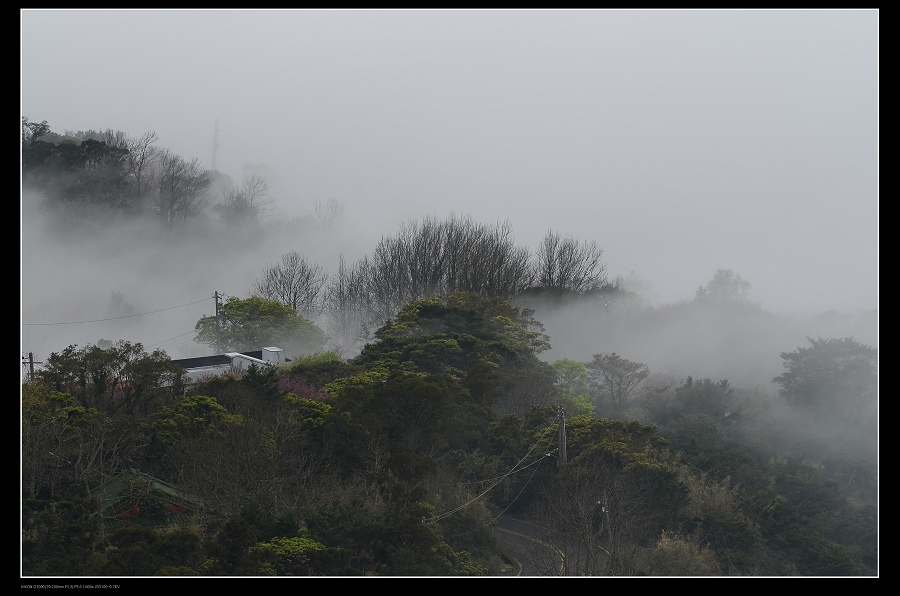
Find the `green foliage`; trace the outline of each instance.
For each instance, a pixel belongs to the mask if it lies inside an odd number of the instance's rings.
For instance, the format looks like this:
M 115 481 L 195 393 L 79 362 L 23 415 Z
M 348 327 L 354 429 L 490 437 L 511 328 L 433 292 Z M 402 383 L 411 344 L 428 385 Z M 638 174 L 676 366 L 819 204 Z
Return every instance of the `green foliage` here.
M 310 503 L 304 509 L 304 516 L 309 531 L 318 537 L 324 545 L 340 545 L 345 555 L 332 563 L 330 575 L 377 575 L 379 568 L 387 559 L 387 545 L 395 539 L 394 534 L 385 513 L 373 510 L 372 503 L 353 499 L 347 501 L 328 499 L 320 502 Z
M 296 396 L 292 394 L 288 394 L 284 399 L 292 408 L 292 414 L 301 425 L 315 428 L 320 427 L 324 424 L 332 409 L 332 406 L 317 400 L 308 399 Z
M 265 509 L 255 502 L 249 502 L 241 506 L 239 514 L 241 518 L 251 525 L 258 542 L 266 542 L 275 537 L 295 536 L 301 523 L 294 511 L 287 511 L 277 516 L 270 510 Z
M 773 468 L 774 476 L 774 488 L 779 495 L 787 499 L 797 507 L 796 512 L 805 518 L 812 519 L 839 509 L 843 501 L 835 483 L 824 478 L 820 467 L 796 459 L 788 458 L 774 462 Z
M 433 451 L 439 453 L 455 446 L 461 446 L 465 438 L 478 430 L 472 426 L 471 412 L 466 409 L 466 397 L 458 383 L 438 377 L 430 378 L 420 373 L 395 373 L 385 377 L 374 372 L 355 376 L 351 382 L 339 388 L 329 386 L 329 392 L 337 398 L 334 403 L 336 413 L 348 413 L 351 419 L 371 433 L 385 437 L 392 442 L 402 442 L 417 450 Z
M 259 575 L 296 576 L 305 576 L 311 574 L 310 558 L 326 548 L 319 542 L 302 532 L 298 536 L 290 537 L 274 537 L 266 542 L 261 542 L 250 549 L 250 553 L 255 559 Z
M 475 402 L 484 406 L 489 406 L 500 393 L 502 357 L 490 348 L 488 344 L 478 342 L 468 354 L 468 370 L 464 382 Z
M 854 564 L 843 547 L 822 538 L 811 524 L 811 520 L 802 514 L 796 504 L 781 496 L 774 499 L 764 511 L 759 521 L 763 530 L 773 545 L 784 553 L 784 559 L 791 562 L 799 575 L 858 575 L 859 568 Z
M 337 351 L 330 351 L 320 352 L 302 355 L 295 357 L 291 364 L 291 369 L 312 367 L 318 365 L 336 363 L 343 363 L 344 360 Z
M 24 497 L 42 496 L 47 497 L 75 486 L 91 487 L 103 479 L 120 472 L 129 459 L 139 457 L 144 451 L 148 438 L 148 426 L 145 420 L 137 420 L 127 417 L 109 418 L 95 408 L 85 407 L 69 394 L 52 390 L 45 382 L 37 381 L 22 385 L 22 419 L 21 436 L 22 488 Z
M 109 573 L 159 575 L 483 575 L 499 568 L 497 544 L 489 522 L 500 512 L 536 516 L 558 532 L 583 540 L 593 554 L 608 552 L 609 567 L 591 570 L 625 575 L 666 573 L 771 575 L 878 574 L 877 465 L 865 447 L 846 441 L 809 454 L 804 461 L 779 459 L 793 428 L 773 421 L 777 397 L 751 399 L 725 382 L 687 379 L 678 389 L 659 391 L 654 404 L 640 403 L 657 425 L 592 416 L 590 374 L 603 394 L 603 414 L 625 415 L 649 369 L 615 355 L 597 354 L 589 364 L 560 358 L 551 364 L 537 359 L 543 340 L 537 322 L 504 301 L 458 293 L 408 303 L 351 362 L 335 352 L 311 352 L 282 367 L 250 367 L 243 376 L 225 375 L 199 383 L 183 395 L 179 373 L 163 353 L 145 354 L 138 343 L 68 350 L 51 356 L 35 382 L 22 386 L 23 569 L 39 575 Z M 786 399 L 830 419 L 827 406 L 863 396 L 877 406 L 876 353 L 855 343 L 820 340 L 807 350 L 785 355 L 787 372 L 779 378 Z M 143 523 L 162 529 L 172 519 L 128 517 L 103 530 L 96 504 L 75 494 L 134 465 L 230 515 L 222 527 L 191 517 L 197 527 L 148 532 Z M 151 513 L 167 505 L 136 482 L 127 487 Z M 560 405 L 566 413 L 567 465 L 558 465 Z M 493 482 L 486 499 L 469 502 Z M 437 517 L 463 503 L 469 504 L 449 517 Z M 270 338 L 247 347 L 284 344 Z
M 676 410 L 683 415 L 690 413 L 704 414 L 720 422 L 731 409 L 734 391 L 727 380 L 722 380 L 716 383 L 707 378 L 696 382 L 689 376 L 680 387 L 676 388 L 674 403 Z
M 877 351 L 850 338 L 817 339 L 807 338 L 811 346 L 780 354 L 786 371 L 772 380 L 781 386 L 781 395 L 791 403 L 823 412 L 829 411 L 838 416 L 852 415 L 854 411 L 866 413 L 877 403 Z
M 96 560 L 96 551 L 103 529 L 94 503 L 88 496 L 70 492 L 64 495 L 55 495 L 49 499 L 22 499 L 22 574 L 29 576 L 79 576 L 91 573 Z
M 674 447 L 691 456 L 704 455 L 714 453 L 722 449 L 725 444 L 725 435 L 719 423 L 707 414 L 699 413 L 688 413 L 673 422 L 670 430 L 669 437 Z
M 372 370 L 398 370 L 406 372 L 448 376 L 464 383 L 478 409 L 490 408 L 493 413 L 524 412 L 530 404 L 545 402 L 555 395 L 555 374 L 551 366 L 537 359 L 536 353 L 548 346 L 539 324 L 531 318 L 530 311 L 520 311 L 499 298 L 485 298 L 471 293 L 455 292 L 447 296 L 413 301 L 407 304 L 395 318 L 376 332 L 376 341 L 365 346 L 352 364 Z
M 448 374 L 458 377 L 463 376 L 466 365 L 466 352 L 476 341 L 473 337 L 467 336 L 427 335 L 413 338 L 391 337 L 380 340 L 375 344 L 370 344 L 365 347 L 362 354 L 352 361 L 355 365 L 429 374 Z
M 728 478 L 735 484 L 740 486 L 743 494 L 748 498 L 755 498 L 766 493 L 769 487 L 770 479 L 766 470 L 761 466 L 756 453 L 742 444 L 728 440 L 725 445 L 715 449 L 699 451 L 694 457 L 687 458 L 691 464 L 705 471 L 713 481 L 722 481 Z M 720 440 L 718 434 L 720 429 L 716 427 L 716 441 Z M 678 447 L 684 449 L 683 445 L 679 442 Z
M 309 528 L 309 535 L 315 535 L 325 549 L 316 552 L 312 565 L 323 575 L 390 576 L 423 576 L 484 575 L 486 569 L 468 551 L 455 549 L 442 540 L 440 533 L 435 525 L 421 523 L 422 517 L 434 515 L 433 509 L 420 504 L 408 504 L 374 511 L 370 502 L 355 501 L 349 502 L 327 501 L 311 505 L 305 515 Z M 481 535 L 486 531 L 484 527 L 477 529 Z M 331 544 L 340 544 L 341 548 L 336 548 Z
M 58 445 L 66 440 L 66 436 L 72 432 L 89 427 L 91 422 L 97 419 L 99 415 L 96 409 L 85 407 L 77 404 L 76 400 L 69 394 L 49 389 L 45 384 L 37 382 L 22 385 L 22 400 L 21 404 L 22 420 L 23 446 L 31 445 L 32 441 L 40 442 L 39 449 L 47 446 L 48 435 L 54 437 L 53 442 Z
M 196 570 L 186 566 L 163 566 L 157 571 L 156 576 L 167 576 L 169 577 L 174 576 L 178 577 L 193 576 L 201 575 Z
M 342 378 L 350 377 L 359 372 L 360 368 L 345 361 L 335 352 L 326 352 L 313 354 L 296 358 L 291 362 L 287 371 L 283 376 L 293 380 L 298 380 L 306 383 L 316 390 L 323 391 L 326 385 Z
M 162 559 L 162 565 L 156 574 L 160 576 L 163 569 L 167 569 L 169 575 L 197 575 L 196 570 L 202 562 L 201 555 L 201 537 L 195 530 L 186 528 L 172 528 L 159 535 L 157 549 Z
M 649 368 L 644 364 L 625 359 L 615 353 L 609 355 L 595 354 L 591 362 L 584 364 L 590 383 L 598 389 L 597 401 L 602 410 L 609 415 L 616 415 L 622 412 L 632 397 L 636 387 L 650 374 Z
M 108 547 L 105 553 L 105 560 L 101 567 L 102 575 L 121 576 L 153 576 L 163 565 L 158 550 L 158 537 L 154 529 L 138 525 L 118 529 L 107 539 Z
M 51 353 L 42 369 L 36 372 L 36 378 L 55 390 L 68 393 L 76 398 L 80 404 L 95 408 L 108 415 L 130 414 L 139 415 L 151 412 L 157 407 L 170 403 L 183 389 L 183 369 L 177 365 L 162 351 L 144 352 L 142 344 L 122 340 L 106 349 L 91 345 L 81 349 L 72 344 L 60 353 Z
M 154 425 L 157 435 L 157 439 L 164 444 L 177 444 L 187 439 L 209 436 L 220 436 L 228 427 L 241 425 L 243 421 L 242 416 L 230 414 L 215 398 L 201 395 L 190 395 L 182 398 L 174 408 L 165 408 L 158 414 Z
M 529 443 L 531 438 L 525 427 L 521 418 L 514 414 L 506 414 L 496 419 L 490 423 L 487 430 L 488 440 L 494 453 L 514 457 L 528 451 Z
M 456 576 L 482 576 L 486 574 L 485 566 L 472 559 L 472 554 L 467 551 L 454 551 L 448 546 L 451 571 L 451 575 Z
M 187 575 L 197 575 L 196 567 L 200 562 L 200 537 L 196 532 L 186 529 L 175 529 L 163 532 L 144 526 L 135 525 L 116 529 L 105 541 L 106 547 L 102 555 L 99 572 L 104 575 L 123 576 Z
M 580 562 L 572 561 L 586 574 L 634 575 L 637 571 L 636 556 L 637 548 L 654 546 L 662 530 L 671 530 L 676 523 L 678 513 L 688 502 L 688 491 L 669 455 L 665 443 L 652 426 L 577 416 L 566 420 L 568 461 L 563 470 L 548 469 L 543 475 L 535 473 L 538 486 L 529 508 L 540 518 L 548 520 L 554 533 L 576 537 L 583 546 Z
M 577 459 L 581 453 L 603 453 L 605 457 L 612 457 L 621 465 L 654 465 L 665 460 L 669 447 L 668 443 L 659 433 L 659 429 L 652 425 L 646 425 L 636 421 L 627 422 L 619 420 L 599 419 L 584 415 L 571 417 L 566 419 L 567 441 L 567 449 L 569 460 Z
M 206 544 L 206 550 L 210 557 L 202 564 L 203 575 L 254 575 L 256 571 L 250 550 L 257 544 L 256 533 L 250 524 L 242 516 L 235 516 L 226 521 L 210 543 Z
M 717 576 L 724 575 L 713 550 L 706 548 L 698 539 L 696 535 L 683 536 L 663 531 L 661 536 L 654 548 L 646 550 L 645 559 L 639 566 L 638 575 L 659 576 Z
M 241 381 L 255 394 L 264 399 L 271 400 L 276 398 L 280 395 L 279 380 L 279 373 L 275 366 L 267 365 L 260 366 L 255 363 L 251 363 L 243 375 Z
M 559 398 L 565 410 L 573 415 L 586 414 L 594 414 L 595 406 L 591 402 L 590 389 L 587 370 L 583 363 L 568 359 L 559 359 L 554 361 L 552 365 L 557 375 L 557 386 L 559 390 Z
M 424 299 L 411 301 L 402 308 L 393 321 L 376 331 L 375 337 L 382 340 L 394 337 L 412 338 L 424 336 L 469 335 L 482 340 L 498 341 L 518 352 L 538 353 L 549 348 L 549 340 L 543 333 L 543 328 L 532 316 L 533 312 L 512 307 L 508 302 L 499 298 L 490 298 L 467 292 L 454 292 L 444 297 L 436 296 Z
M 588 396 L 590 389 L 587 368 L 583 363 L 573 360 L 564 358 L 553 361 L 552 365 L 557 374 L 557 384 L 561 387 L 566 388 L 571 394 L 579 396 Z
M 878 460 L 865 450 L 851 445 L 834 444 L 831 449 L 822 456 L 823 474 L 827 474 L 829 478 L 844 487 L 849 494 L 866 502 L 876 503 L 878 495 Z
M 733 482 L 727 476 L 720 480 L 714 479 L 686 464 L 678 467 L 679 478 L 688 489 L 689 502 L 679 511 L 677 529 L 682 538 L 690 544 L 694 552 L 705 551 L 714 563 L 718 557 L 717 565 L 727 575 L 747 573 L 751 570 L 764 571 L 759 563 L 761 558 L 760 553 L 766 551 L 765 542 L 745 510 L 748 497 L 743 487 Z
M 376 477 L 383 495 L 393 508 L 404 508 L 423 501 L 426 495 L 422 483 L 427 477 L 435 476 L 436 468 L 434 460 L 428 455 L 420 455 L 413 451 L 408 445 L 397 442 L 391 444 L 385 465 Z
M 35 382 L 23 384 L 22 389 L 22 416 L 23 428 L 35 428 L 57 419 L 76 424 L 90 416 L 96 414 L 96 411 L 77 404 L 75 399 L 69 394 L 49 389 L 44 383 Z
M 358 391 L 362 391 L 371 386 L 376 386 L 377 383 L 385 383 L 390 374 L 382 370 L 369 370 L 349 377 L 345 377 L 337 379 L 333 382 L 325 385 L 324 390 L 330 395 L 336 398 L 344 396 L 347 392 Z
M 327 338 L 322 330 L 289 307 L 276 300 L 269 300 L 256 296 L 245 299 L 230 296 L 221 308 L 220 321 L 213 316 L 202 317 L 195 326 L 197 333 L 196 341 L 224 351 L 240 352 L 260 349 L 264 346 L 278 346 L 292 354 L 307 354 L 321 350 Z

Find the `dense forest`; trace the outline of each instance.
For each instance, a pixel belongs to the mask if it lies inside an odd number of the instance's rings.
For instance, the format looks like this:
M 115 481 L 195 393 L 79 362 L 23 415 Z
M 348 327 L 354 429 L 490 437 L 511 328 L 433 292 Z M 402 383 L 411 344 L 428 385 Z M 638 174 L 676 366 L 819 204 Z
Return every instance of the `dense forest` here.
M 781 323 L 749 300 L 750 285 L 731 270 L 719 270 L 687 303 L 653 308 L 623 278 L 609 279 L 600 246 L 551 230 L 534 250 L 516 244 L 509 226 L 459 216 L 410 222 L 359 259 L 329 270 L 294 249 L 271 264 L 261 257 L 258 275 L 244 298 L 230 297 L 216 315 L 197 320 L 195 341 L 216 353 L 280 346 L 291 360 L 279 366 L 252 367 L 192 382 L 167 353 L 125 338 L 55 351 L 21 383 L 22 574 L 28 576 L 489 576 L 515 573 L 516 562 L 500 547 L 495 529 L 501 516 L 532 522 L 549 540 L 563 535 L 578 545 L 560 562 L 528 561 L 545 575 L 684 576 L 878 576 L 878 377 L 876 348 L 852 336 L 814 336 L 756 359 L 734 349 L 735 365 L 699 377 L 655 370 L 625 341 L 660 328 L 676 329 L 677 351 L 718 364 L 714 351 L 684 329 L 740 324 L 762 332 Z M 118 131 L 52 133 L 48 124 L 22 120 L 23 208 L 39 214 L 45 229 L 72 242 L 126 222 L 136 222 L 154 242 L 171 243 L 203 224 L 237 237 L 261 226 L 272 199 L 265 177 L 251 171 L 239 182 L 157 147 L 153 132 L 134 138 Z M 779 360 L 781 374 L 768 374 L 772 389 L 733 374 L 738 369 L 766 370 L 765 358 Z M 316 203 L 319 228 L 334 229 L 343 214 L 340 202 Z M 592 340 L 557 351 L 572 327 L 582 328 Z

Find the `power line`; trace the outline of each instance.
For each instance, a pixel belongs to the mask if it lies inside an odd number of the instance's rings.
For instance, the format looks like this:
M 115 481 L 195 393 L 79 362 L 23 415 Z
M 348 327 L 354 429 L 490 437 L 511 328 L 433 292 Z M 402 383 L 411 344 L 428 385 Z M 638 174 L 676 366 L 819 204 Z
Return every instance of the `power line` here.
M 492 519 L 489 523 L 493 523 L 494 522 L 505 514 L 506 512 L 521 495 L 530 483 L 534 476 L 537 472 L 539 465 L 534 468 L 532 474 L 526 483 L 522 487 L 516 497 L 512 499 L 504 510 L 499 514 Z M 540 459 L 535 463 L 539 464 L 547 457 L 551 457 L 550 452 Z
M 205 301 L 206 299 L 168 308 L 137 314 L 108 318 L 82 321 L 47 323 L 22 323 L 23 326 L 49 326 L 62 325 L 77 324 L 98 322 L 122 319 L 135 317 L 167 311 L 199 303 Z
M 153 344 L 149 344 L 149 345 L 145 347 L 152 347 L 161 345 L 168 342 L 196 332 L 195 329 L 187 332 L 159 342 Z
M 505 478 L 525 469 L 533 465 L 538 464 L 546 458 L 553 456 L 552 451 L 543 455 L 536 460 L 524 466 L 520 467 L 522 463 L 542 442 L 544 438 L 553 427 L 560 421 L 560 412 L 558 411 L 557 416 L 523 457 L 506 473 L 484 491 L 467 502 L 447 512 L 428 518 L 423 517 L 422 522 L 425 524 L 432 524 L 461 510 L 482 497 L 491 491 L 495 487 Z M 525 485 L 528 485 L 538 469 L 536 468 Z

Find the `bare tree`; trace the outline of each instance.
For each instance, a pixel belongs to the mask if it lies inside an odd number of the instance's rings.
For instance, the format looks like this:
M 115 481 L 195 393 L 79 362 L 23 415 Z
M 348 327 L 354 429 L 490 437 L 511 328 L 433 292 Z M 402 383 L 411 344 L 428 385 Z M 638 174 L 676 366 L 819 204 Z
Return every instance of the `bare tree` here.
M 396 235 L 381 238 L 371 255 L 349 267 L 342 261 L 341 270 L 329 289 L 327 301 L 331 325 L 342 330 L 338 335 L 345 337 L 363 337 L 395 315 L 402 306 L 413 300 L 460 291 L 477 292 L 487 296 L 508 299 L 531 284 L 530 256 L 528 250 L 514 244 L 508 222 L 487 226 L 475 223 L 470 217 L 458 218 L 454 216 L 444 221 L 426 217 L 422 221 L 404 223 Z M 363 326 L 359 334 L 350 333 L 348 326 L 352 320 Z
M 492 226 L 482 226 L 478 228 L 476 241 L 471 245 L 468 261 L 470 274 L 468 291 L 475 291 L 493 297 L 509 298 L 528 287 L 532 280 L 529 264 L 530 254 L 527 248 L 515 246 L 511 236 L 511 228 L 509 222 L 499 222 Z
M 335 199 L 331 197 L 324 205 L 321 201 L 315 200 L 313 204 L 315 214 L 323 228 L 330 230 L 339 228 L 342 223 L 345 210 L 344 205 Z
M 156 132 L 148 132 L 137 138 L 129 138 L 125 140 L 125 145 L 128 151 L 128 158 L 127 162 L 129 175 L 133 188 L 132 205 L 136 213 L 140 213 L 143 209 L 145 200 L 145 194 L 152 181 L 153 172 L 152 165 L 159 156 L 159 151 L 153 145 L 158 139 Z
M 274 200 L 270 193 L 269 185 L 263 177 L 253 173 L 244 176 L 239 186 L 228 182 L 222 192 L 222 202 L 216 207 L 224 221 L 229 224 L 237 224 L 256 220 L 267 210 Z
M 606 267 L 601 261 L 603 252 L 595 242 L 577 241 L 569 237 L 563 237 L 551 230 L 545 236 L 538 249 L 535 268 L 535 279 L 539 286 L 556 293 L 567 291 L 582 293 L 602 286 L 606 280 Z
M 291 307 L 295 311 L 311 321 L 315 320 L 322 312 L 322 295 L 328 277 L 320 265 L 308 261 L 307 257 L 296 251 L 290 251 L 282 256 L 281 262 L 268 267 L 261 278 L 256 281 L 252 290 L 253 295 L 280 302 Z
M 166 229 L 171 229 L 178 219 L 185 220 L 203 211 L 209 202 L 208 190 L 211 180 L 197 158 L 188 161 L 166 149 L 160 155 L 158 162 L 158 181 L 157 214 Z
M 444 276 L 446 254 L 445 227 L 435 220 L 430 218 L 426 218 L 419 224 L 408 224 L 404 233 L 399 236 L 397 240 L 404 245 L 401 251 L 409 285 L 409 296 L 423 297 L 441 293 L 446 287 Z
M 355 350 L 366 338 L 365 330 L 369 325 L 369 304 L 367 282 L 369 267 L 366 258 L 354 265 L 348 265 L 341 254 L 337 271 L 330 279 L 324 293 L 324 306 L 326 317 L 326 328 L 329 336 L 338 343 L 338 347 L 342 352 Z
M 391 314 L 408 301 L 459 290 L 480 293 L 487 296 L 509 298 L 528 286 L 531 281 L 528 250 L 513 244 L 509 222 L 490 226 L 477 224 L 469 218 L 453 218 L 443 221 L 426 218 L 421 222 L 411 222 L 404 224 L 397 236 L 382 238 L 372 255 L 371 293 L 375 303 Z

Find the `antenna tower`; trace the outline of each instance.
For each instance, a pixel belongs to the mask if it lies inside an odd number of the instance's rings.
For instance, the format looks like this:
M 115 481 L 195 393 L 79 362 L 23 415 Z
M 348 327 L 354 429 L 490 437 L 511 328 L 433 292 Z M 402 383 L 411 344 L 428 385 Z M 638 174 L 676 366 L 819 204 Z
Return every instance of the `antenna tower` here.
M 212 153 L 212 170 L 216 170 L 216 156 L 217 150 L 219 146 L 218 139 L 218 119 L 216 119 L 215 124 L 214 137 Z

